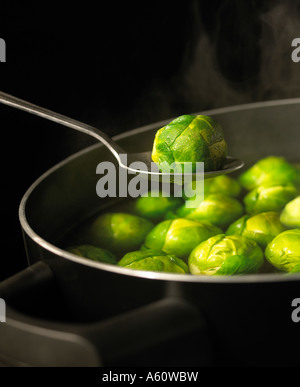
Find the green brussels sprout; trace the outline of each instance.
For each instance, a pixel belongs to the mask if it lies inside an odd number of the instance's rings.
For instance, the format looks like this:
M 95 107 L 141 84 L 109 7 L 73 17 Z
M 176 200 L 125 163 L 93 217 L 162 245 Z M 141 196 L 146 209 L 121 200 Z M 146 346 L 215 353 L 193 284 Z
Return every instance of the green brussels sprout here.
M 239 196 L 241 192 L 242 188 L 238 180 L 234 178 L 227 175 L 222 175 L 215 177 L 204 180 L 204 198 L 209 194 L 214 193 L 218 193 L 226 195 L 235 198 Z M 189 200 L 194 200 L 195 196 L 190 195 L 194 192 L 196 185 L 196 181 L 192 181 L 185 184 L 184 190 L 182 195 L 184 199 Z
M 156 225 L 147 235 L 142 249 L 149 249 L 160 250 L 168 254 L 175 255 L 182 259 L 186 259 L 193 248 L 206 239 L 221 232 L 221 229 L 207 222 L 199 222 L 182 218 L 178 218 L 173 220 L 165 220 Z
M 294 186 L 290 185 L 285 186 L 281 185 L 268 187 L 261 186 L 250 191 L 243 199 L 246 211 L 246 212 L 250 214 L 267 211 L 281 211 L 284 207 L 284 206 L 298 195 L 298 190 Z
M 200 162 L 204 162 L 204 170 L 208 171 L 221 169 L 227 157 L 227 145 L 225 141 L 222 129 L 220 125 L 210 117 L 202 115 L 182 115 L 157 131 L 153 145 L 152 156 L 152 160 L 157 163 L 162 167 L 164 162 L 168 165 L 175 163 L 180 164 L 184 171 L 184 163 L 189 162 L 193 163 Z M 195 163 L 192 170 L 195 171 Z
M 273 156 L 269 156 L 258 161 L 246 171 L 242 173 L 239 177 L 239 181 L 244 188 L 248 190 L 251 190 L 259 186 L 263 186 L 288 185 L 294 185 L 297 189 L 300 185 L 300 170 L 291 164 L 282 157 Z
M 102 214 L 95 219 L 89 227 L 85 236 L 86 243 L 108 249 L 117 255 L 123 254 L 130 251 L 137 250 L 143 242 L 145 237 L 152 228 L 154 226 L 152 222 L 139 216 L 120 212 L 122 213 L 106 213 Z
M 226 195 L 220 194 L 210 194 L 200 203 L 196 209 L 185 208 L 185 205 L 179 208 L 177 212 L 179 215 L 184 216 L 189 219 L 200 221 L 206 220 L 215 225 L 222 228 L 228 227 L 232 223 L 243 215 L 244 211 L 243 205 L 235 198 L 230 197 Z
M 184 218 L 186 217 L 194 211 L 194 209 L 188 207 L 184 204 L 175 210 L 169 210 L 165 215 L 165 219 L 171 219 Z
M 265 256 L 268 261 L 277 269 L 285 272 L 289 272 L 293 271 L 296 266 L 300 264 L 300 227 L 295 229 L 287 230 L 277 235 L 267 246 L 265 250 Z
M 134 212 L 138 215 L 155 222 L 162 220 L 164 216 L 167 211 L 175 209 L 181 205 L 182 205 L 182 199 L 177 197 L 164 197 L 160 191 L 157 197 L 151 196 L 151 192 L 149 192 L 136 199 L 134 205 Z
M 226 231 L 226 235 L 240 235 L 253 240 L 257 242 L 258 245 L 264 249 L 271 240 L 280 233 L 286 230 L 280 221 L 280 217 L 279 213 L 272 211 L 268 212 L 264 212 L 253 215 L 245 215 L 230 225 Z
M 184 218 L 185 216 L 186 215 L 180 216 L 178 211 L 179 211 L 182 207 L 180 207 L 177 211 L 171 210 L 167 211 L 164 217 L 164 220 L 169 220 L 173 219 L 172 220 L 180 218 Z M 184 206 L 183 206 L 184 208 L 186 207 Z
M 94 261 L 102 262 L 112 264 L 117 264 L 117 260 L 114 254 L 107 250 L 102 248 L 90 245 L 79 245 L 77 246 L 72 246 L 67 248 L 67 251 L 79 256 L 90 259 Z
M 300 263 L 299 263 L 295 265 L 289 273 L 299 273 L 300 271 Z
M 228 275 L 239 274 L 256 273 L 260 268 L 263 265 L 264 259 L 263 251 L 255 241 L 249 239 L 239 235 L 233 235 L 227 236 L 224 234 L 220 234 L 214 236 L 203 242 L 193 249 L 188 260 L 188 266 L 191 274 L 200 275 Z
M 183 274 L 188 273 L 188 266 L 183 260 L 179 258 L 174 255 L 167 255 L 160 251 L 148 249 L 149 250 L 140 251 L 142 250 L 127 253 L 118 263 L 118 265 L 124 267 L 133 269 L 155 271 L 162 272 L 177 273 L 181 273 Z
M 286 205 L 283 209 L 280 215 L 280 219 L 283 224 L 288 228 L 300 228 L 300 196 L 297 196 L 296 198 L 292 200 L 288 203 Z

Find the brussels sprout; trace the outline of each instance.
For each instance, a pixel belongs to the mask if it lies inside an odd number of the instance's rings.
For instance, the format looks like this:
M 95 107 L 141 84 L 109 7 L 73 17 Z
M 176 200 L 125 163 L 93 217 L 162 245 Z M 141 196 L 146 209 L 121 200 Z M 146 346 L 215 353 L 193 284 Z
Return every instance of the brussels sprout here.
M 149 249 L 160 250 L 168 254 L 173 254 L 182 259 L 186 259 L 193 248 L 206 239 L 221 232 L 221 229 L 207 222 L 199 222 L 182 218 L 178 218 L 173 220 L 166 220 L 161 222 L 152 229 L 145 238 L 143 248 Z
M 265 256 L 268 261 L 276 268 L 282 271 L 289 272 L 293 271 L 296 266 L 300 264 L 300 229 L 295 229 L 287 230 L 277 235 L 267 246 L 265 252 Z
M 181 198 L 173 197 L 164 197 L 160 191 L 157 197 L 151 196 L 151 192 L 149 192 L 136 199 L 134 205 L 134 210 L 136 214 L 152 221 L 156 222 L 163 219 L 164 216 L 167 211 L 175 209 L 183 204 Z
M 295 265 L 289 273 L 299 273 L 300 271 L 300 263 L 299 263 Z
M 102 262 L 106 263 L 115 264 L 117 263 L 117 260 L 114 254 L 107 250 L 102 248 L 90 245 L 77 245 L 79 246 L 74 246 L 67 248 L 67 252 L 68 251 L 76 255 L 90 259 L 94 261 Z
M 152 160 L 162 166 L 163 163 L 170 165 L 174 163 L 180 164 L 184 168 L 184 163 L 189 162 L 193 163 L 198 162 L 204 162 L 204 167 L 205 171 L 216 170 L 222 168 L 227 155 L 227 145 L 224 138 L 221 126 L 210 117 L 202 115 L 182 115 L 171 122 L 167 125 L 158 130 L 155 136 L 152 153 Z M 195 164 L 193 169 L 195 172 Z
M 174 210 L 169 210 L 165 215 L 165 219 L 171 219 L 184 218 L 186 217 L 194 211 L 194 210 L 195 209 L 187 207 L 185 204 Z
M 218 193 L 226 195 L 232 197 L 237 197 L 240 195 L 242 188 L 238 180 L 234 178 L 227 175 L 221 175 L 216 177 L 207 179 L 204 180 L 204 196 L 213 193 Z M 183 198 L 187 200 L 194 200 L 195 196 L 190 195 L 194 192 L 196 185 L 196 181 L 193 181 L 186 183 L 183 193 Z
M 289 185 L 294 185 L 297 189 L 300 185 L 300 170 L 293 165 L 288 162 L 282 157 L 270 156 L 265 158 L 261 159 L 257 162 L 251 167 L 239 176 L 239 181 L 244 188 L 248 190 L 251 190 L 260 186 Z
M 222 194 L 210 194 L 200 203 L 196 209 L 185 208 L 185 205 L 178 210 L 177 213 L 189 219 L 200 221 L 206 220 L 215 225 L 219 227 L 224 228 L 239 218 L 243 215 L 244 211 L 243 205 L 236 199 Z
M 180 207 L 177 211 L 171 210 L 167 211 L 164 217 L 165 220 L 169 220 L 173 219 L 172 220 L 180 218 L 184 218 L 185 216 L 186 215 L 181 216 L 180 214 L 179 216 L 179 209 L 184 208 L 186 207 L 184 206 L 182 207 Z M 186 212 L 189 213 L 189 212 L 190 211 Z
M 297 196 L 298 192 L 294 186 L 290 185 L 286 186 L 281 185 L 268 187 L 261 186 L 251 191 L 245 196 L 243 200 L 245 205 L 246 212 L 250 214 L 267 211 L 281 211 L 286 204 Z
M 153 250 L 149 249 L 149 250 L 129 252 L 118 262 L 118 265 L 124 267 L 133 269 L 155 271 L 161 272 L 180 273 L 188 273 L 188 267 L 184 261 L 174 255 L 167 255 L 160 251 Z
M 258 245 L 264 249 L 271 240 L 280 233 L 287 229 L 282 225 L 280 221 L 280 217 L 279 213 L 271 211 L 272 212 L 264 212 L 256 214 L 252 216 L 248 215 L 245 215 L 230 225 L 226 231 L 226 235 L 240 235 L 253 240 L 257 242 Z
M 152 228 L 153 227 L 153 223 L 141 217 L 126 213 L 105 213 L 97 217 L 90 226 L 85 236 L 86 243 L 108 249 L 118 255 L 131 251 L 139 249 L 145 237 Z
M 300 196 L 299 196 L 292 200 L 288 203 L 286 205 L 283 209 L 280 215 L 280 219 L 283 224 L 288 228 L 300 228 Z
M 256 242 L 239 235 L 233 235 L 227 236 L 224 234 L 220 234 L 212 237 L 198 245 L 191 253 L 188 260 L 189 269 L 192 274 L 201 275 L 227 275 L 253 273 L 257 272 L 264 262 L 263 252 Z

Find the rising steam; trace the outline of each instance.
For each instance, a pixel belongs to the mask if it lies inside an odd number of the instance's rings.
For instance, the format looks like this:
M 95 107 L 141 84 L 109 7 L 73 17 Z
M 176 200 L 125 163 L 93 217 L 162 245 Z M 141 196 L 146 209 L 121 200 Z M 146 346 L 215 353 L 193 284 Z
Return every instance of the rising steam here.
M 201 31 L 195 47 L 193 60 L 187 69 L 185 75 L 186 90 L 185 97 L 189 102 L 192 110 L 196 111 L 205 108 L 225 106 L 257 101 L 296 97 L 300 97 L 300 63 L 294 63 L 291 58 L 292 49 L 291 42 L 296 36 L 300 37 L 300 6 L 299 1 L 275 1 L 266 9 L 257 11 L 257 19 L 260 32 L 259 37 L 253 36 L 253 39 L 257 39 L 257 50 L 256 54 L 259 59 L 259 65 L 256 73 L 250 81 L 241 79 L 239 83 L 225 76 L 221 70 L 220 57 L 216 43 L 208 34 Z M 227 55 L 236 55 L 238 37 L 231 41 L 231 50 L 227 51 Z M 246 60 L 251 61 L 251 56 L 245 59 L 244 67 L 247 65 Z M 225 33 L 221 38 L 226 41 L 227 37 Z M 245 51 L 249 42 L 245 41 Z

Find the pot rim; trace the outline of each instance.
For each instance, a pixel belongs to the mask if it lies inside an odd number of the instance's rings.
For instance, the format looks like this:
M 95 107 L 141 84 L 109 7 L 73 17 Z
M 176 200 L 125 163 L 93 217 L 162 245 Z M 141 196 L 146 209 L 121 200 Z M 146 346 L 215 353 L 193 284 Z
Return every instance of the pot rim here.
M 75 153 L 61 161 L 49 169 L 33 182 L 23 196 L 20 202 L 18 215 L 21 226 L 23 230 L 33 241 L 46 250 L 62 258 L 90 267 L 118 274 L 148 279 L 152 279 L 177 282 L 200 283 L 227 283 L 231 284 L 236 283 L 241 284 L 274 282 L 300 281 L 300 273 L 295 273 L 291 275 L 283 273 L 264 273 L 256 274 L 213 276 L 156 272 L 131 269 L 109 264 L 93 261 L 76 255 L 60 248 L 49 242 L 37 234 L 30 226 L 26 216 L 26 204 L 31 194 L 39 184 L 54 172 L 72 160 L 94 149 L 105 146 L 99 142 Z M 300 104 L 300 98 L 288 98 L 283 99 L 250 103 L 236 105 L 203 111 L 195 114 L 199 114 L 212 115 L 253 109 L 296 104 Z M 156 122 L 124 132 L 113 137 L 114 140 L 117 141 L 129 136 L 163 126 L 170 122 L 173 118 Z

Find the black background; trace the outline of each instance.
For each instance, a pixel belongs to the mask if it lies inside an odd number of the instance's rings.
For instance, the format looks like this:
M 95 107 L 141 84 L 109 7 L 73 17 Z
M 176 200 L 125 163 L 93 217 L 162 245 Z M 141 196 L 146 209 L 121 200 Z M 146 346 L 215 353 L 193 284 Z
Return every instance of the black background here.
M 7 3 L 2 10 L 0 36 L 6 43 L 6 63 L 0 63 L 0 90 L 37 104 L 94 125 L 112 135 L 140 126 L 179 115 L 217 107 L 264 100 L 299 97 L 300 65 L 291 61 L 291 40 L 300 35 L 299 1 L 196 1 L 165 1 L 120 2 L 113 1 L 90 4 L 82 2 L 73 3 L 69 8 L 45 3 Z M 0 280 L 27 266 L 18 219 L 18 207 L 22 196 L 31 183 L 50 167 L 67 156 L 93 143 L 93 139 L 53 123 L 1 105 L 0 109 L 1 121 L 1 233 Z

